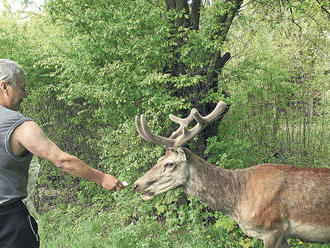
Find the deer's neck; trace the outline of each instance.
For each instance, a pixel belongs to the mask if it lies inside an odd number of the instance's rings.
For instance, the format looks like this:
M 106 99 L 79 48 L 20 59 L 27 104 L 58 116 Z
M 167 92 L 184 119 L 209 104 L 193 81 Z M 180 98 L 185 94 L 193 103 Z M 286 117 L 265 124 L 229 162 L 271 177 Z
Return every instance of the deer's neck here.
M 243 170 L 233 170 L 233 171 L 217 168 L 198 157 L 193 155 L 189 164 L 190 175 L 189 180 L 185 186 L 185 190 L 187 194 L 197 198 L 212 208 L 220 211 L 226 214 L 233 215 L 235 214 L 235 210 L 240 198 L 241 193 L 245 186 L 245 174 Z

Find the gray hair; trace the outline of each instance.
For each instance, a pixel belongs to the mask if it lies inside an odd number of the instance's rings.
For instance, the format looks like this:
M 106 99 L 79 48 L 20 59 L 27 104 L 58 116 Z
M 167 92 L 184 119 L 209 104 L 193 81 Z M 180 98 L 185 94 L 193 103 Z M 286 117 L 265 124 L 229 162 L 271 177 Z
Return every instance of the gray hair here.
M 7 82 L 10 85 L 14 87 L 15 87 L 18 79 L 18 75 L 25 76 L 26 76 L 26 74 L 24 70 L 16 63 L 13 61 L 9 59 L 0 59 L 0 82 L 3 81 Z

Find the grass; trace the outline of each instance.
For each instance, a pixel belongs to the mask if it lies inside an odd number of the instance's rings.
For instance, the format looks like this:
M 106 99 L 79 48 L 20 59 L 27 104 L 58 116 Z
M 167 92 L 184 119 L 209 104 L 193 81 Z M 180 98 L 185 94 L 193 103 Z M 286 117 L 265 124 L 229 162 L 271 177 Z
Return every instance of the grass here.
M 123 212 L 123 209 L 117 208 L 111 211 L 105 211 L 100 207 L 96 207 L 85 209 L 78 207 L 68 207 L 70 208 L 57 209 L 46 212 L 42 214 L 38 217 L 39 227 L 39 232 L 41 240 L 41 248 L 128 248 L 132 247 L 140 248 L 144 247 L 153 248 L 173 248 L 237 248 L 241 247 L 246 248 L 263 247 L 261 242 L 257 240 L 248 238 L 242 234 L 240 230 L 236 230 L 229 232 L 214 225 L 207 227 L 202 224 L 187 224 L 169 228 L 165 221 L 159 221 L 154 217 L 140 217 L 136 221 L 129 213 Z M 291 247 L 314 248 L 321 248 L 330 247 L 330 244 L 309 244 L 296 240 L 289 240 Z
M 54 211 L 41 215 L 39 219 L 41 243 L 41 248 L 107 248 L 114 247 L 118 248 L 137 247 L 201 247 L 240 247 L 232 243 L 233 241 L 227 235 L 216 237 L 215 233 L 202 226 L 183 226 L 174 231 L 168 231 L 166 224 L 151 218 L 143 218 L 133 223 L 125 225 L 117 222 L 116 217 L 113 213 L 99 212 L 90 213 L 78 217 L 62 211 Z

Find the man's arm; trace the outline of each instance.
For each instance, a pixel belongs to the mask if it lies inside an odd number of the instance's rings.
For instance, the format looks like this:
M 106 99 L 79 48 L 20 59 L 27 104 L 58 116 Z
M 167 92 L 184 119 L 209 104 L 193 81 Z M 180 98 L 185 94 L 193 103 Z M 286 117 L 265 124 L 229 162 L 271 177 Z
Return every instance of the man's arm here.
M 105 188 L 109 190 L 119 190 L 124 188 L 123 184 L 112 175 L 106 174 L 100 171 L 90 167 L 85 163 L 78 158 L 63 151 L 54 143 L 44 135 L 44 133 L 40 127 L 36 123 L 32 121 L 26 121 L 16 128 L 11 137 L 11 145 L 16 146 L 17 150 L 21 150 L 22 146 L 33 154 L 39 157 L 47 159 L 51 162 L 57 167 L 61 169 L 65 172 L 74 176 L 86 179 L 100 184 Z

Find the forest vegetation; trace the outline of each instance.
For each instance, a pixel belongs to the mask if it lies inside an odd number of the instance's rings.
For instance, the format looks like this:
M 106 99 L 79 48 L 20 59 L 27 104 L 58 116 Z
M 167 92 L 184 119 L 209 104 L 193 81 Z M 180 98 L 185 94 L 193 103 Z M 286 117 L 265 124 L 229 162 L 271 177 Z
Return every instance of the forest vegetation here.
M 120 192 L 109 193 L 96 184 L 65 175 L 46 161 L 34 159 L 34 164 L 40 164 L 39 175 L 31 197 L 35 207 L 43 248 L 92 247 L 262 247 L 262 242 L 245 236 L 232 219 L 187 196 L 179 189 L 158 196 L 150 202 L 144 202 L 132 189 L 132 184 L 150 168 L 164 152 L 163 148 L 143 141 L 136 132 L 134 117 L 144 113 L 153 132 L 167 137 L 175 127 L 168 117 L 170 113 L 185 117 L 193 106 L 204 115 L 210 112 L 219 100 L 225 101 L 228 107 L 222 119 L 206 129 L 187 145 L 191 150 L 216 166 L 231 169 L 242 168 L 266 162 L 288 164 L 299 167 L 313 167 L 330 168 L 330 6 L 327 0 L 203 0 L 47 0 L 41 12 L 25 13 L 11 10 L 8 4 L 0 16 L 0 57 L 12 59 L 20 64 L 27 72 L 28 98 L 24 101 L 23 112 L 37 122 L 49 137 L 64 150 L 77 156 L 92 166 L 128 182 L 129 186 Z M 330 247 L 325 244 L 309 244 L 293 239 L 289 241 L 292 247 Z

